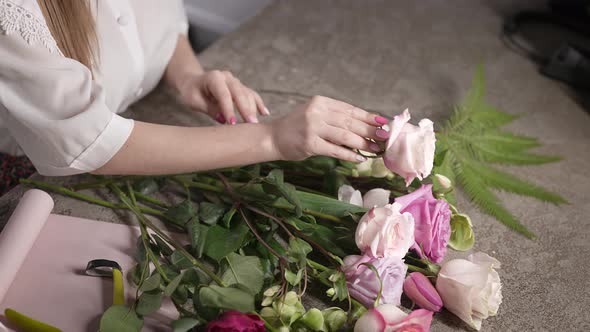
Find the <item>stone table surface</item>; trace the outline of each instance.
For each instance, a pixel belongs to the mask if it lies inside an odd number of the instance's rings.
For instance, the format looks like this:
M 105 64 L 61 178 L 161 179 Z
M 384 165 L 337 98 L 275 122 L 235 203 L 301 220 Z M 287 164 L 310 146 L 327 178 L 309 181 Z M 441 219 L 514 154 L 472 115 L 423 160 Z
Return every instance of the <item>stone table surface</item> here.
M 393 115 L 409 107 L 414 118 L 429 117 L 435 121 L 444 119 L 468 87 L 475 68 L 482 61 L 485 65 L 488 101 L 509 112 L 527 114 L 509 127 L 515 132 L 539 137 L 545 145 L 539 151 L 564 156 L 563 162 L 533 167 L 512 167 L 509 171 L 523 178 L 539 183 L 567 198 L 571 204 L 560 207 L 513 195 L 500 194 L 502 202 L 539 237 L 535 241 L 527 240 L 474 209 L 460 196 L 458 205 L 472 217 L 477 240 L 473 250 L 486 252 L 500 260 L 504 300 L 498 315 L 484 322 L 482 331 L 590 331 L 590 265 L 586 258 L 590 256 L 590 204 L 587 200 L 590 193 L 590 177 L 586 168 L 590 163 L 590 117 L 566 88 L 541 76 L 534 64 L 505 47 L 500 38 L 503 16 L 517 9 L 539 6 L 546 1 L 488 1 L 460 0 L 452 1 L 326 1 L 277 1 L 248 23 L 221 39 L 200 56 L 205 67 L 228 69 L 248 85 L 261 93 L 274 117 L 299 106 L 309 96 L 320 94 L 343 100 L 367 109 Z M 190 125 L 214 125 L 211 120 L 183 108 L 161 87 L 131 108 L 127 116 L 146 121 Z M 127 222 L 129 217 L 104 209 L 53 194 L 56 204 L 53 212 L 114 222 Z M 0 225 L 4 224 L 25 189 L 19 186 L 0 199 Z M 448 313 L 435 315 L 432 331 L 469 330 L 465 325 Z M 60 183 L 77 182 L 78 177 L 45 179 Z M 465 257 L 466 253 L 450 253 L 454 257 Z

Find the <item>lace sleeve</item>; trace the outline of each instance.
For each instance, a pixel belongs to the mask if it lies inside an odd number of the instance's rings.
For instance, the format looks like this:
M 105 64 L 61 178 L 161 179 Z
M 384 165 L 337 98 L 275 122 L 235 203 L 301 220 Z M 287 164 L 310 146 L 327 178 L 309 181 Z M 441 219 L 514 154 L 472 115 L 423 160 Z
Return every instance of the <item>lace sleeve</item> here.
M 43 19 L 43 18 L 24 7 L 16 4 L 14 1 L 6 0 L 0 0 L 0 32 L 9 35 L 15 33 L 19 34 L 30 46 L 38 43 L 44 45 L 51 53 L 56 52 L 61 54 L 56 42 Z

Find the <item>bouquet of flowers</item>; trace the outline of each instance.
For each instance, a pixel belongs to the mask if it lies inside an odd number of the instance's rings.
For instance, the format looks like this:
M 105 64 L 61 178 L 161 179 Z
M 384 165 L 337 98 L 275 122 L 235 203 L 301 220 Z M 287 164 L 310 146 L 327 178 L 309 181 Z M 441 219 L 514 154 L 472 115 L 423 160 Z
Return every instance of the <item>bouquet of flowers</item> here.
M 458 184 L 481 209 L 527 237 L 534 236 L 501 205 L 490 187 L 530 196 L 558 204 L 566 201 L 557 195 L 491 167 L 490 163 L 534 164 L 555 161 L 556 157 L 539 155 L 526 151 L 538 145 L 535 139 L 502 131 L 500 127 L 516 118 L 483 102 L 483 78 L 480 68 L 470 92 L 443 129 L 435 134 L 433 122 L 425 118 L 416 125 L 410 124 L 410 113 L 406 110 L 387 125 L 390 136 L 380 155 L 372 155 L 366 162 L 355 164 L 325 157 L 314 157 L 301 162 L 271 162 L 239 168 L 164 177 L 102 177 L 90 182 L 64 187 L 27 179 L 24 183 L 115 209 L 128 209 L 136 215 L 142 233 L 138 240 L 135 268 L 128 275 L 137 286 L 137 297 L 131 306 L 114 305 L 102 315 L 100 331 L 140 331 L 145 317 L 157 311 L 168 297 L 178 310 L 178 319 L 172 322 L 172 331 L 237 331 L 429 331 L 432 317 L 444 307 L 478 331 L 486 318 L 496 315 L 502 300 L 499 261 L 483 253 L 474 253 L 463 259 L 444 260 L 449 247 L 460 252 L 471 249 L 475 239 L 471 219 L 455 207 L 454 191 Z M 152 217 L 158 218 L 174 229 L 186 234 L 186 241 L 178 241 L 155 223 Z M 110 190 L 116 196 L 115 202 L 78 192 L 82 189 Z M 173 193 L 182 200 L 172 205 L 157 198 L 163 192 Z M 402 309 L 402 295 L 419 309 Z

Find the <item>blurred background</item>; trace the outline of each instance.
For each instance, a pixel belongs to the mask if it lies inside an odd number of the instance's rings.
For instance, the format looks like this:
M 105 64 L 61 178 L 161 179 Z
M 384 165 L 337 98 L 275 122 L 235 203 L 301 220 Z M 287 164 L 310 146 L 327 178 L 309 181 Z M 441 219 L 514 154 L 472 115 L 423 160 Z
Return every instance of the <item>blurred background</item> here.
M 272 0 L 185 0 L 185 6 L 191 27 L 190 32 L 191 43 L 195 49 L 199 52 L 203 50 L 222 35 L 235 29 L 240 25 L 255 15 L 261 10 L 272 2 Z

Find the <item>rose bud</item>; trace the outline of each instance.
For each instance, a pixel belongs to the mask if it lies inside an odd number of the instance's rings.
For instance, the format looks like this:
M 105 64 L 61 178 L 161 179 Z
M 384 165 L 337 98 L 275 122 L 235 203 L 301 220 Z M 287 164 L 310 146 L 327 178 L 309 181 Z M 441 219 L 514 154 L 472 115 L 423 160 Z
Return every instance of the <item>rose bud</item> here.
M 413 310 L 410 314 L 407 314 L 393 304 L 384 304 L 369 310 L 355 323 L 354 332 L 426 332 L 430 331 L 430 327 L 432 319 L 433 312 L 422 309 Z
M 421 308 L 435 312 L 439 312 L 443 305 L 442 300 L 430 280 L 421 273 L 417 272 L 412 272 L 405 280 L 403 287 L 404 294 Z

